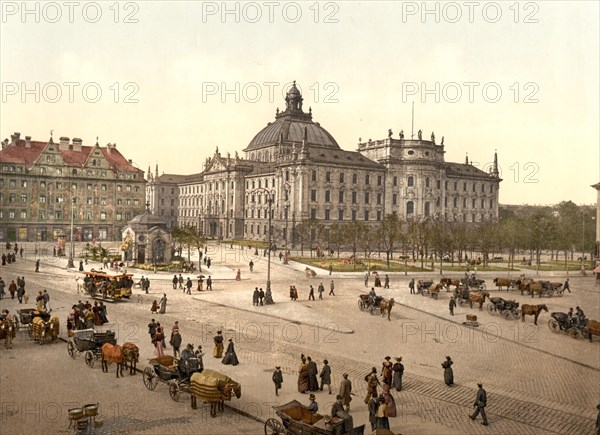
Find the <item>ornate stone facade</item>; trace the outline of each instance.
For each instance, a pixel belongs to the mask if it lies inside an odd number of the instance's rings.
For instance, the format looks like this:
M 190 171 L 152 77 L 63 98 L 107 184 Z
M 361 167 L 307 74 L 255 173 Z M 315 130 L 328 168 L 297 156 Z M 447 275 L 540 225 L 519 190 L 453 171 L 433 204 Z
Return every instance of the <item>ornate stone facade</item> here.
M 208 237 L 265 240 L 268 232 L 268 218 L 270 209 L 274 239 L 280 244 L 294 243 L 295 229 L 300 223 L 315 220 L 325 225 L 325 232 L 333 224 L 357 220 L 375 224 L 388 214 L 395 213 L 402 219 L 430 218 L 469 222 L 496 220 L 498 216 L 499 175 L 496 154 L 487 172 L 477 168 L 467 161 L 463 164 L 444 162 L 444 139 L 437 145 L 433 133 L 430 140 L 423 140 L 420 130 L 417 139 L 393 138 L 390 130 L 387 139 L 359 143 L 357 152 L 342 150 L 332 135 L 312 119 L 312 109 L 304 113 L 302 96 L 294 84 L 287 94 L 285 111 L 276 111 L 275 120 L 259 131 L 244 150 L 245 158 L 224 156 L 217 149 L 212 157 L 207 159 L 202 172 L 190 176 L 179 182 L 178 225 L 198 225 Z
M 48 142 L 32 141 L 30 136 L 20 139 L 20 133 L 15 133 L 4 141 L 0 153 L 0 240 L 13 241 L 55 241 L 60 238 L 69 238 L 71 225 L 71 210 L 73 214 L 73 240 L 78 241 L 107 240 L 119 240 L 122 227 L 137 214 L 143 212 L 145 199 L 145 183 L 143 171 L 137 168 L 118 151 L 115 144 L 109 144 L 105 147 L 82 145 L 82 139 L 61 137 L 59 143 L 54 143 L 52 136 Z
M 163 220 L 147 211 L 144 214 L 136 216 L 122 229 L 121 234 L 123 256 L 123 260 L 131 260 L 139 264 L 149 263 L 156 264 L 163 264 L 171 262 L 171 232 Z

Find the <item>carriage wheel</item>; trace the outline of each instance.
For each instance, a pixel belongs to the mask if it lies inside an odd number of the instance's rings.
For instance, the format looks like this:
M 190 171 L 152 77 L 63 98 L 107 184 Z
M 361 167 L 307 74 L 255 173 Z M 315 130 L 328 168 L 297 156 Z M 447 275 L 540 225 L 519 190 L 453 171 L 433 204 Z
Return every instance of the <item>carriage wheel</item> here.
M 460 298 L 458 300 L 458 305 L 461 307 L 463 307 L 466 303 L 464 299 Z
M 560 331 L 560 327 L 559 323 L 556 319 L 552 318 L 548 321 L 548 326 L 550 330 L 554 333 L 559 333 Z
M 557 295 L 558 297 L 562 297 L 564 294 L 564 290 L 560 289 L 562 290 L 557 290 Z
M 88 367 L 93 368 L 94 364 L 94 356 L 93 352 L 88 350 L 88 351 L 85 352 L 84 357 L 86 365 L 88 365 Z
M 146 388 L 150 390 L 154 390 L 159 382 L 158 378 L 151 367 L 146 367 L 143 372 L 143 381 Z
M 365 309 L 365 306 L 362 300 L 360 298 L 358 301 L 358 308 L 362 311 L 366 310 Z
M 74 359 L 76 358 L 75 348 L 73 343 L 70 339 L 67 343 L 67 350 L 69 355 Z
M 496 312 L 495 305 L 492 303 L 488 303 L 487 306 L 487 310 L 490 315 L 492 315 L 496 314 Z
M 518 320 L 521 316 L 519 310 L 515 310 L 511 311 L 512 320 Z
M 501 312 L 501 317 L 506 320 L 512 320 L 516 317 L 514 317 L 514 313 L 510 310 L 505 310 Z
M 286 433 L 285 427 L 284 427 L 282 423 L 275 419 L 271 418 L 269 418 L 265 423 L 264 431 L 265 435 L 285 435 Z
M 577 339 L 582 338 L 582 334 L 581 331 L 574 327 L 570 327 L 572 328 L 567 329 L 567 334 L 572 338 Z
M 551 288 L 548 292 L 548 297 L 550 297 L 554 296 L 554 290 L 552 289 Z
M 479 290 L 486 290 L 486 285 L 487 284 L 483 283 L 481 285 L 480 283 Z
M 177 381 L 173 380 L 169 382 L 169 393 L 172 400 L 178 402 L 180 397 L 181 391 L 180 387 Z

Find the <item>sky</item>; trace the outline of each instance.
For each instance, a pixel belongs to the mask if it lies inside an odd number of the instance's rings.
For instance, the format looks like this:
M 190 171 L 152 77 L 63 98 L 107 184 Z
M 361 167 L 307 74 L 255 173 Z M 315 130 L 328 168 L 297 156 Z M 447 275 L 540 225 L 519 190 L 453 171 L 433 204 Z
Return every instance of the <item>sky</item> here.
M 2 2 L 0 6 L 0 80 L 1 84 L 0 133 L 2 139 L 16 132 L 46 141 L 50 135 L 82 138 L 85 145 L 116 143 L 118 149 L 144 171 L 159 164 L 159 173 L 191 174 L 201 172 L 206 158 L 212 156 L 217 146 L 222 154 L 240 152 L 285 104 L 282 98 L 294 79 L 303 93 L 305 111 L 311 106 L 314 119 L 334 136 L 343 149 L 356 150 L 359 139 L 384 139 L 390 127 L 396 138 L 401 129 L 410 138 L 414 102 L 414 135 L 420 128 L 427 139 L 433 130 L 438 141 L 444 136 L 446 161 L 464 162 L 466 154 L 471 162 L 486 171 L 497 151 L 501 175 L 500 204 L 552 204 L 569 200 L 579 204 L 595 204 L 596 191 L 589 186 L 600 181 L 599 3 L 594 1 L 480 2 L 192 2 Z

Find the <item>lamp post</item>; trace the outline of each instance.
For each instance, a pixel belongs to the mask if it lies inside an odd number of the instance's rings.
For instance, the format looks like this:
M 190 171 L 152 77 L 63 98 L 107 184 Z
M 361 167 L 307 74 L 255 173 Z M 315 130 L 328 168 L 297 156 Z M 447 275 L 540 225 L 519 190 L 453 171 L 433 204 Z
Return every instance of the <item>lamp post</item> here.
M 267 250 L 268 254 L 267 265 L 267 277 L 266 288 L 269 292 L 271 289 L 270 271 L 271 267 L 271 258 L 272 236 L 272 213 L 273 197 L 271 193 L 268 189 L 263 188 L 259 188 L 253 192 L 265 192 L 267 196 L 266 200 L 269 206 L 268 211 L 269 214 L 268 219 L 268 246 Z
M 73 238 L 74 228 L 74 203 L 75 197 L 76 196 L 72 195 L 71 200 L 71 212 L 70 235 L 70 249 L 68 262 L 67 267 L 70 268 L 74 268 L 74 242 Z M 74 190 L 72 187 L 72 191 Z

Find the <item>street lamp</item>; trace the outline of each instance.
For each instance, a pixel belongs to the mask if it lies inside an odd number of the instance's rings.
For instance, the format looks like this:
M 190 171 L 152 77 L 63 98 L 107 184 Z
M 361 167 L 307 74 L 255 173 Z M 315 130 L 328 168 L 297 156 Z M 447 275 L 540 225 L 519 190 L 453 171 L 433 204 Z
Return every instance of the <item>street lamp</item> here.
M 74 268 L 74 242 L 73 238 L 74 228 L 74 202 L 75 198 L 73 194 L 71 197 L 71 212 L 70 235 L 70 250 L 68 262 L 67 267 L 70 268 Z M 73 186 L 72 189 L 74 191 Z
M 268 211 L 269 214 L 268 219 L 268 254 L 267 271 L 267 275 L 266 290 L 270 292 L 271 288 L 270 272 L 271 264 L 271 258 L 272 236 L 272 213 L 273 197 L 270 191 L 264 188 L 260 188 L 255 190 L 255 192 L 266 192 L 267 198 L 267 202 L 269 206 Z

